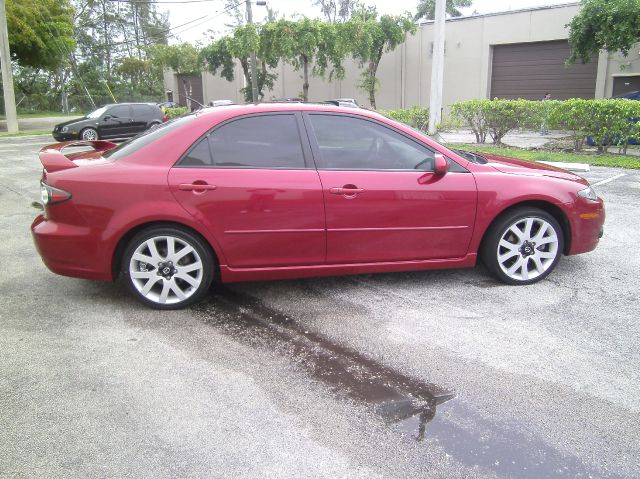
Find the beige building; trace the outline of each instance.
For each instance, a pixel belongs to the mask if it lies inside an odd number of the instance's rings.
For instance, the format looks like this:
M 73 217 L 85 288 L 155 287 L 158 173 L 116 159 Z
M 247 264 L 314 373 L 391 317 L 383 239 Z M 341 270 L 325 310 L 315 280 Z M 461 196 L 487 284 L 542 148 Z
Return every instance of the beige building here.
M 556 99 L 575 97 L 602 98 L 640 89 L 640 44 L 626 56 L 603 53 L 586 65 L 579 64 L 566 67 L 564 63 L 569 51 L 567 25 L 579 9 L 579 3 L 564 5 L 535 8 L 499 13 L 448 19 L 446 25 L 445 60 L 443 103 L 445 107 L 456 101 L 475 98 L 518 98 L 541 99 L 547 91 Z M 415 35 L 408 35 L 406 41 L 394 51 L 384 55 L 378 70 L 380 89 L 376 96 L 378 109 L 390 109 L 429 104 L 433 34 L 433 22 L 420 23 Z M 238 65 L 234 83 L 204 72 L 201 77 L 183 79 L 171 72 L 165 72 L 165 87 L 183 104 L 185 87 L 191 91 L 190 96 L 203 103 L 220 99 L 242 102 L 243 98 L 239 90 L 245 85 L 243 76 Z M 337 98 L 355 98 L 360 104 L 368 106 L 367 95 L 356 87 L 361 70 L 353 60 L 346 60 L 346 77 L 340 81 L 311 78 L 309 93 L 311 102 Z M 273 89 L 267 93 L 266 99 L 302 96 L 302 75 L 287 64 L 280 64 L 276 71 L 278 76 Z

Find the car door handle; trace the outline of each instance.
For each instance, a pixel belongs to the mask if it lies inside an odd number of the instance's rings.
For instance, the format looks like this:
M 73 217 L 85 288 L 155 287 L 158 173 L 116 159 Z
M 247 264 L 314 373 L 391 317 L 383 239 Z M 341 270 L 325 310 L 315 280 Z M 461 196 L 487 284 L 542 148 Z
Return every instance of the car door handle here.
M 331 194 L 351 196 L 364 192 L 364 189 L 355 187 L 354 185 L 346 185 L 342 187 L 332 187 L 328 190 Z
M 204 182 L 195 182 L 190 184 L 183 183 L 178 185 L 178 189 L 184 191 L 190 191 L 203 192 L 209 190 L 214 190 L 218 187 L 215 185 L 211 185 Z

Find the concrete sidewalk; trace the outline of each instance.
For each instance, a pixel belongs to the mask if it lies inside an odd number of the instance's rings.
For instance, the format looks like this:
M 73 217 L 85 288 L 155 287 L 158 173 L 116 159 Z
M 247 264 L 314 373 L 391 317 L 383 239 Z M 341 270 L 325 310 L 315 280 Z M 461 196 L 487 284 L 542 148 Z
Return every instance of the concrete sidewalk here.
M 543 146 L 552 140 L 567 137 L 569 133 L 558 131 L 551 131 L 547 134 L 543 136 L 539 132 L 529 131 L 515 131 L 506 135 L 502 140 L 505 145 L 523 148 L 539 147 Z M 476 139 L 474 133 L 470 130 L 464 128 L 459 130 L 455 130 L 443 132 L 439 132 L 435 139 L 440 142 L 447 143 L 476 143 Z M 487 145 L 491 145 L 491 138 L 487 136 Z
M 58 124 L 81 116 L 83 115 L 73 115 L 69 116 L 42 117 L 24 118 L 18 118 L 19 130 L 21 132 L 26 132 L 40 130 L 53 130 L 53 127 Z M 2 119 L 0 122 L 0 133 L 7 132 L 6 120 Z

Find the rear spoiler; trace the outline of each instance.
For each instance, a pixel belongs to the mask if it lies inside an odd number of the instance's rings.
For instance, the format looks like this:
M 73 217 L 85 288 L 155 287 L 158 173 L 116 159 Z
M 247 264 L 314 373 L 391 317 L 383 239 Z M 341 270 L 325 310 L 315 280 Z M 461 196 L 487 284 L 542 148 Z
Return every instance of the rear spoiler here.
M 101 152 L 109 150 L 117 146 L 116 144 L 105 140 L 95 140 L 91 141 L 70 141 L 48 145 L 41 149 L 39 153 L 39 158 L 45 170 L 50 173 L 72 168 L 77 167 L 77 165 L 63 154 L 62 150 L 68 147 L 83 146 L 91 146 L 97 152 Z

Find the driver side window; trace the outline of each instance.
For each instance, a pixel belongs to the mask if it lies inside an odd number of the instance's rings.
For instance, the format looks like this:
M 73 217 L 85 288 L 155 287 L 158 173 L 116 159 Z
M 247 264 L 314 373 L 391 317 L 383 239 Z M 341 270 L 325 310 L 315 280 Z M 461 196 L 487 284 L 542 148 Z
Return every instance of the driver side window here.
M 322 169 L 373 170 L 396 170 L 433 171 L 434 163 L 434 152 L 428 148 L 415 141 L 411 140 L 391 129 L 368 120 L 346 116 L 323 114 L 310 114 L 309 116 L 317 141 L 320 152 L 318 167 Z

